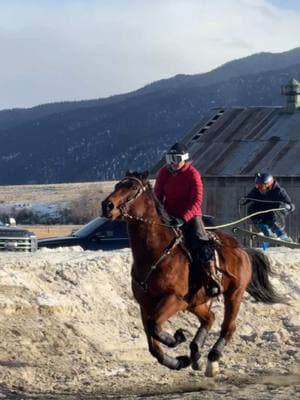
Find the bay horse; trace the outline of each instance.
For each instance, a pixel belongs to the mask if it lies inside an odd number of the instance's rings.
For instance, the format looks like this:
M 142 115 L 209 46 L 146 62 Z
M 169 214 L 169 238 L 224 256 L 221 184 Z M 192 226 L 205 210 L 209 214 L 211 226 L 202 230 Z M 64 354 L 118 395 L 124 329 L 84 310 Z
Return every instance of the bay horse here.
M 135 298 L 140 307 L 142 321 L 151 355 L 155 357 L 159 363 L 173 370 L 178 370 L 190 366 L 194 369 L 199 369 L 200 352 L 215 318 L 210 306 L 212 301 L 206 293 L 203 285 L 191 293 L 189 281 L 190 265 L 190 258 L 183 244 L 181 232 L 168 223 L 155 196 L 148 178 L 148 171 L 140 173 L 136 172 L 128 172 L 124 178 L 116 184 L 114 190 L 102 203 L 102 213 L 105 218 L 116 219 L 123 218 L 127 220 L 129 240 L 133 257 L 132 274 L 132 290 Z M 218 231 L 214 234 L 216 243 L 219 262 L 217 268 L 221 271 L 224 302 L 224 315 L 219 338 L 209 351 L 205 376 L 215 376 L 219 370 L 219 361 L 225 346 L 232 337 L 236 327 L 236 321 L 243 296 L 246 291 L 256 300 L 272 304 L 283 300 L 276 292 L 270 282 L 271 267 L 268 258 L 259 250 L 244 248 L 231 236 Z M 163 324 L 180 311 L 186 310 L 197 316 L 201 324 L 190 344 L 190 355 L 173 357 L 165 353 L 160 344 L 173 348 L 186 340 L 183 330 L 179 328 L 173 335 L 163 330 Z

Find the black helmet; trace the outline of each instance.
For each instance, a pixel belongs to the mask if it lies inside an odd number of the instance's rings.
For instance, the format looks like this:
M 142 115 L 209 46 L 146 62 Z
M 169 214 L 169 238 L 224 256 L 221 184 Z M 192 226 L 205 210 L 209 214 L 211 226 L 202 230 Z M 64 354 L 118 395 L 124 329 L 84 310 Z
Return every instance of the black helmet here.
M 176 142 L 169 150 L 168 149 L 166 156 L 166 160 L 167 164 L 177 163 L 188 160 L 189 157 L 188 150 L 187 146 L 185 144 Z
M 273 184 L 274 180 L 274 178 L 271 174 L 267 173 L 257 173 L 255 176 L 255 185 L 258 190 L 265 191 L 269 189 Z
M 183 154 L 188 153 L 188 149 L 186 145 L 178 142 L 174 144 L 167 153 L 168 154 Z

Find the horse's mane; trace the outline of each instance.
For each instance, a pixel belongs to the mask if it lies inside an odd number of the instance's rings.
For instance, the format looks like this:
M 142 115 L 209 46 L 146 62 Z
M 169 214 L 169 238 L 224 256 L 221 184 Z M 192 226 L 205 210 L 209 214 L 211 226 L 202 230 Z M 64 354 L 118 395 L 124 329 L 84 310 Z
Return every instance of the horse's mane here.
M 163 205 L 157 197 L 150 182 L 148 182 L 149 187 L 154 200 L 154 203 L 157 211 L 162 220 L 163 223 L 170 224 L 172 219 L 170 215 L 168 214 Z
M 131 176 L 138 179 L 142 181 L 144 181 L 145 186 L 148 188 L 151 195 L 154 201 L 155 208 L 159 215 L 163 223 L 170 225 L 172 218 L 167 212 L 164 208 L 163 204 L 161 203 L 155 194 L 153 187 L 151 183 L 148 178 L 148 171 L 141 172 L 135 171 L 127 171 L 126 173 L 126 177 L 131 177 Z

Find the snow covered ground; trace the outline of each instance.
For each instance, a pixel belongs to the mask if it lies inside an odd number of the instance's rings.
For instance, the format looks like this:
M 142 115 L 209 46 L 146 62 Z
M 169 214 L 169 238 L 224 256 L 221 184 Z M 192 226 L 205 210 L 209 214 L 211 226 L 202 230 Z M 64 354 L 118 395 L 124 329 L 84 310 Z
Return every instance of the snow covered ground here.
M 14 202 L 10 203 L 0 204 L 0 214 L 9 215 L 7 216 L 13 215 L 17 212 L 24 209 L 28 209 L 41 218 L 56 220 L 60 218 L 62 214 L 63 210 L 67 208 L 69 204 L 68 202 L 59 203 L 35 202 Z
M 110 192 L 115 182 L 111 181 L 105 182 L 86 182 L 74 183 L 39 185 L 23 185 L 1 186 L 0 199 L 0 213 L 11 215 L 13 210 L 18 211 L 25 209 L 31 210 L 35 214 L 48 220 L 49 218 L 54 220 L 60 216 L 62 210 L 69 207 L 70 203 L 77 200 L 88 193 L 90 196 L 94 195 L 99 198 L 99 203 L 104 194 Z
M 221 374 L 214 379 L 204 377 L 205 363 L 208 349 L 219 333 L 223 307 L 222 301 L 214 303 L 213 308 L 217 315 L 216 322 L 204 349 L 201 370 L 196 372 L 189 368 L 178 372 L 169 370 L 159 365 L 148 351 L 137 305 L 131 295 L 130 280 L 131 254 L 129 249 L 112 252 L 94 252 L 75 247 L 55 250 L 43 249 L 31 254 L 0 253 L 0 398 L 13 398 L 13 394 L 29 399 L 68 399 L 87 398 L 89 393 L 93 393 L 92 398 L 103 398 L 107 396 L 139 399 L 147 395 L 152 398 L 176 399 L 180 398 L 223 399 L 300 399 L 300 350 L 300 299 L 300 251 L 283 248 L 274 248 L 267 251 L 276 274 L 271 280 L 277 290 L 289 299 L 290 305 L 279 304 L 271 306 L 255 302 L 247 295 L 240 311 L 237 330 L 233 340 L 225 350 L 220 364 Z M 198 325 L 194 317 L 182 312 L 165 328 L 173 332 L 178 327 L 188 329 L 190 340 Z M 177 354 L 188 354 L 188 343 L 175 350 Z

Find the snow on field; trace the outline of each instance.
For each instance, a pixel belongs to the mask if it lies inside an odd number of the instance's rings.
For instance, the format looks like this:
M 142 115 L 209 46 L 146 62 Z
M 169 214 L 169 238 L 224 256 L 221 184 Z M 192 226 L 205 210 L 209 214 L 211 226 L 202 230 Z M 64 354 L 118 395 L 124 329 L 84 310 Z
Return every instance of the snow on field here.
M 41 218 L 54 219 L 52 220 L 58 219 L 61 215 L 63 210 L 67 208 L 69 204 L 68 202 L 53 203 L 41 202 L 14 202 L 8 203 L 0 204 L 0 214 L 13 215 L 21 210 L 26 209 L 31 210 L 35 214 Z
M 23 209 L 28 209 L 39 216 L 48 219 L 54 219 L 54 220 L 60 216 L 62 210 L 69 207 L 72 202 L 87 194 L 92 195 L 99 196 L 99 201 L 104 196 L 103 192 L 109 192 L 114 185 L 114 181 L 109 182 L 88 182 L 74 183 L 39 185 L 25 185 L 3 186 L 1 188 L 0 199 L 0 214 L 15 214 L 11 210 L 19 211 Z
M 166 398 L 171 398 L 172 393 L 201 391 L 201 399 L 211 399 L 223 392 L 223 398 L 240 399 L 246 398 L 271 399 L 299 398 L 299 382 L 300 308 L 299 293 L 300 251 L 283 248 L 269 249 L 267 253 L 271 260 L 275 274 L 272 281 L 277 290 L 289 300 L 289 305 L 278 304 L 271 306 L 254 302 L 247 294 L 240 311 L 236 335 L 225 350 L 220 365 L 222 374 L 215 379 L 204 378 L 205 361 L 209 347 L 215 340 L 220 328 L 223 306 L 222 302 L 215 302 L 213 306 L 217 319 L 204 349 L 202 369 L 196 372 L 188 368 L 181 371 L 170 371 L 159 365 L 148 352 L 138 308 L 131 294 L 130 281 L 131 254 L 129 249 L 114 252 L 84 251 L 79 247 L 52 250 L 43 249 L 31 254 L 0 253 L 0 397 L 5 390 L 21 393 L 33 393 L 41 399 L 51 395 L 58 399 L 68 395 L 92 393 L 120 396 L 138 394 L 169 393 Z M 179 327 L 187 329 L 190 341 L 198 326 L 196 319 L 186 313 L 181 313 L 165 327 L 172 332 Z M 188 343 L 180 346 L 174 354 L 188 354 Z

